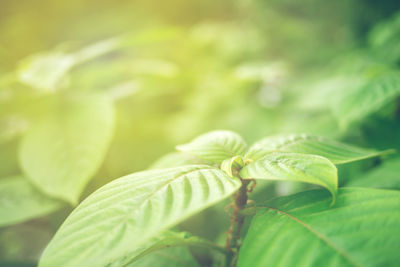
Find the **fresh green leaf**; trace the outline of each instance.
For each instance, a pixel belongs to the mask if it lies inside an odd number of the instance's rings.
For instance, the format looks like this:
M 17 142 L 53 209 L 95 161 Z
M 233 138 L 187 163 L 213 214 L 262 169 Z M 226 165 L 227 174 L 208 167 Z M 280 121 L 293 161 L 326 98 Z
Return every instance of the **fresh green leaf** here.
M 0 227 L 22 222 L 51 213 L 61 207 L 61 202 L 52 199 L 44 195 L 40 192 L 23 177 L 21 176 L 14 176 L 0 179 Z
M 400 190 L 400 159 L 398 158 L 386 161 L 381 165 L 367 172 L 361 177 L 357 177 L 357 179 L 351 180 L 345 186 L 352 186 L 369 187 L 391 189 L 396 189 Z
M 84 96 L 70 96 L 62 99 L 47 113 L 45 118 L 31 128 L 23 138 L 19 153 L 22 168 L 27 177 L 39 188 L 48 195 L 68 201 L 72 204 L 76 204 L 82 191 L 99 167 L 103 159 L 111 139 L 113 126 L 113 107 L 107 98 L 99 95 L 86 95 Z
M 211 242 L 190 234 L 186 232 L 180 232 L 166 231 L 152 240 L 148 242 L 143 246 L 134 252 L 130 252 L 128 256 L 122 258 L 115 262 L 111 264 L 107 265 L 107 267 L 130 266 L 130 262 L 134 267 L 137 262 L 142 262 L 142 258 L 147 256 L 147 255 L 164 249 L 170 247 L 184 246 L 188 247 L 189 246 L 206 248 L 216 250 L 225 254 L 227 253 L 226 249 L 215 244 Z
M 244 159 L 256 160 L 264 156 L 273 151 L 281 151 L 319 155 L 327 158 L 335 164 L 341 164 L 377 156 L 390 152 L 391 151 L 386 151 L 380 152 L 368 149 L 359 148 L 354 146 L 331 140 L 323 137 L 305 134 L 293 134 L 289 135 L 283 135 L 268 137 L 261 140 L 252 145 L 246 155 Z
M 126 267 L 200 267 L 196 261 L 187 248 L 183 247 L 172 247 L 161 250 L 156 251 L 130 264 L 126 265 Z
M 292 266 L 396 266 L 400 260 L 399 248 L 400 240 L 400 192 L 388 190 L 353 188 L 344 188 L 339 190 L 337 201 L 335 207 L 329 207 L 330 198 L 326 192 L 319 190 L 304 192 L 270 201 L 258 208 L 258 212 L 252 222 L 240 251 L 238 262 L 238 267 Z
M 245 165 L 242 157 L 240 156 L 236 156 L 229 159 L 224 160 L 221 164 L 221 166 L 220 168 L 224 171 L 231 177 L 233 177 L 233 170 L 239 170 Z
M 187 166 L 167 169 L 147 171 L 132 174 L 116 180 L 99 189 L 80 204 L 66 220 L 46 249 L 41 259 L 39 266 L 104 266 L 138 249 L 156 236 L 194 214 L 220 201 L 234 193 L 241 185 L 239 179 L 230 177 L 220 170 L 211 166 L 201 165 Z
M 335 105 L 333 110 L 341 124 L 345 127 L 352 123 L 361 121 L 368 116 L 378 111 L 392 101 L 394 101 L 400 94 L 400 77 L 399 73 L 390 73 L 388 74 L 380 75 L 369 81 L 365 85 L 349 91 L 340 98 Z
M 220 164 L 223 160 L 239 155 L 243 155 L 246 148 L 246 144 L 242 137 L 235 133 L 230 131 L 220 130 L 218 131 L 213 131 L 202 135 L 196 138 L 188 144 L 177 146 L 178 150 L 191 155 L 203 161 L 208 164 Z
M 313 184 L 321 186 L 329 190 L 332 195 L 333 199 L 332 203 L 334 204 L 338 185 L 337 170 L 334 164 L 324 157 L 313 155 L 295 153 L 285 152 L 271 152 L 265 156 L 251 163 L 243 168 L 240 172 L 240 176 L 247 179 L 251 178 L 269 180 L 302 182 Z

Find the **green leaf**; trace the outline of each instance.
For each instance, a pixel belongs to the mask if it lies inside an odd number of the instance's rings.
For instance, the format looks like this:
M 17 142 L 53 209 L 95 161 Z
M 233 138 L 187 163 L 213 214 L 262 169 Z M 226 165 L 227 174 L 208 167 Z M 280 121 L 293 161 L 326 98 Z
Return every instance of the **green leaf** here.
M 151 253 L 140 259 L 126 266 L 127 267 L 200 267 L 196 261 L 187 248 L 183 247 L 171 247 Z
M 39 188 L 48 195 L 68 201 L 72 204 L 76 204 L 82 191 L 99 167 L 104 157 L 112 136 L 113 122 L 113 110 L 112 103 L 103 96 L 95 95 L 67 96 L 59 100 L 53 109 L 48 112 L 45 118 L 32 127 L 23 138 L 19 153 L 22 168 L 27 177 Z
M 394 101 L 400 94 L 400 77 L 399 73 L 388 73 L 390 74 L 381 75 L 369 81 L 364 85 L 353 90 L 348 91 L 348 93 L 344 94 L 335 105 L 333 110 L 342 125 L 345 127 L 352 123 L 361 121 L 368 116 L 378 111 L 392 101 Z
M 393 62 L 393 63 L 397 62 L 400 57 L 400 47 L 398 44 L 400 40 L 400 17 L 399 12 L 390 18 L 384 20 L 376 25 L 368 34 L 368 40 L 374 54 L 380 56 L 383 60 L 383 62 L 388 63 Z
M 224 160 L 221 164 L 220 168 L 224 171 L 231 177 L 233 177 L 233 171 L 236 170 L 238 171 L 239 170 L 245 165 L 242 157 L 240 156 L 236 156 L 229 159 Z
M 273 136 L 262 139 L 251 146 L 244 159 L 256 160 L 264 156 L 273 151 L 281 151 L 319 155 L 327 158 L 335 164 L 341 164 L 378 156 L 390 152 L 390 150 L 381 152 L 375 151 L 373 150 L 360 148 L 332 140 L 323 137 L 305 134 L 293 134 L 289 135 L 283 135 Z
M 205 248 L 210 249 L 216 250 L 225 254 L 228 253 L 226 249 L 215 244 L 209 241 L 196 236 L 194 236 L 187 232 L 180 232 L 166 231 L 152 240 L 148 242 L 143 246 L 137 250 L 129 253 L 129 255 L 107 266 L 107 267 L 130 266 L 130 262 L 134 266 L 141 266 L 139 265 L 134 265 L 138 262 L 142 262 L 142 258 L 148 255 L 166 248 L 171 247 L 183 246 L 188 247 L 188 246 Z
M 0 227 L 23 222 L 38 217 L 43 216 L 60 208 L 61 204 L 60 202 L 47 197 L 40 192 L 33 186 L 22 176 L 14 176 L 0 179 Z
M 216 131 L 213 131 L 199 136 L 189 143 L 183 145 L 177 146 L 177 150 L 190 154 L 208 164 L 220 164 L 223 160 L 239 155 L 243 155 L 246 148 L 246 144 L 242 137 L 235 133 L 230 131 L 220 130 Z
M 303 182 L 318 185 L 328 189 L 331 193 L 333 198 L 332 203 L 334 203 L 338 185 L 337 170 L 335 166 L 327 159 L 320 156 L 286 152 L 272 152 L 244 167 L 240 172 L 240 176 L 247 179 L 251 178 L 268 180 L 287 181 Z
M 361 177 L 350 181 L 345 186 L 352 186 L 369 187 L 391 189 L 396 189 L 400 190 L 400 158 L 390 160 L 386 161 L 381 165 L 369 171 Z
M 400 241 L 400 192 L 388 190 L 355 188 L 344 188 L 339 190 L 337 201 L 334 207 L 329 207 L 330 198 L 326 192 L 321 190 L 309 191 L 285 197 L 277 198 L 259 207 L 257 214 L 253 219 L 240 251 L 238 261 L 238 267 L 292 266 L 397 266 L 400 261 L 399 247 Z
M 222 171 L 214 167 L 203 165 L 194 165 L 167 169 L 146 171 L 132 174 L 116 180 L 99 189 L 80 204 L 66 220 L 46 249 L 38 266 L 102 266 L 111 263 L 140 248 L 153 238 L 189 217 L 233 194 L 241 185 L 239 179 L 229 177 Z

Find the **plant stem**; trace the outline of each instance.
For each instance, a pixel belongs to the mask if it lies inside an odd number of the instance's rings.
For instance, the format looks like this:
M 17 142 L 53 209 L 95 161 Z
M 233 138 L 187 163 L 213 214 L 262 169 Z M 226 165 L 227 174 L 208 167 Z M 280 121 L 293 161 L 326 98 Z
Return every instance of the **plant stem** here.
M 246 207 L 248 197 L 247 195 L 248 191 L 247 187 L 251 180 L 244 180 L 239 177 L 242 183 L 242 184 L 237 193 L 235 194 L 233 204 L 233 212 L 230 219 L 230 227 L 227 233 L 226 245 L 225 246 L 229 253 L 226 260 L 226 267 L 232 266 L 236 266 L 237 258 L 237 254 L 240 247 L 240 235 L 243 224 L 245 217 L 246 216 L 240 212 Z

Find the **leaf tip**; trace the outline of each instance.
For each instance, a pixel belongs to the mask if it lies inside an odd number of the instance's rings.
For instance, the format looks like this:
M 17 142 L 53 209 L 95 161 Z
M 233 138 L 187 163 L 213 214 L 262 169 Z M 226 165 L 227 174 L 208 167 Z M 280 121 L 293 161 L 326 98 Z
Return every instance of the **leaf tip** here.
M 392 154 L 396 154 L 397 152 L 397 150 L 395 149 L 387 149 L 380 152 L 382 153 L 379 153 L 383 156 L 389 155 Z
M 335 204 L 337 199 L 338 189 L 337 184 L 332 191 L 332 189 L 329 190 L 331 195 L 331 202 L 329 206 L 329 207 L 333 207 Z

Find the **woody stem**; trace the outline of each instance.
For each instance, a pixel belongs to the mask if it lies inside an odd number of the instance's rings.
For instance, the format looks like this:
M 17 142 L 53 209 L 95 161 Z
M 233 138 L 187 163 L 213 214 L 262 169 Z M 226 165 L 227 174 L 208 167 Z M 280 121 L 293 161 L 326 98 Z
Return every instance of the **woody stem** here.
M 244 180 L 239 177 L 242 183 L 242 185 L 234 196 L 233 201 L 233 212 L 230 219 L 230 225 L 229 229 L 227 233 L 227 237 L 225 246 L 229 253 L 227 257 L 226 264 L 227 267 L 232 266 L 232 267 L 236 266 L 237 258 L 237 254 L 239 250 L 240 246 L 240 235 L 244 220 L 245 216 L 241 211 L 245 208 L 247 203 L 248 197 L 247 195 L 248 191 L 247 187 L 251 180 Z

